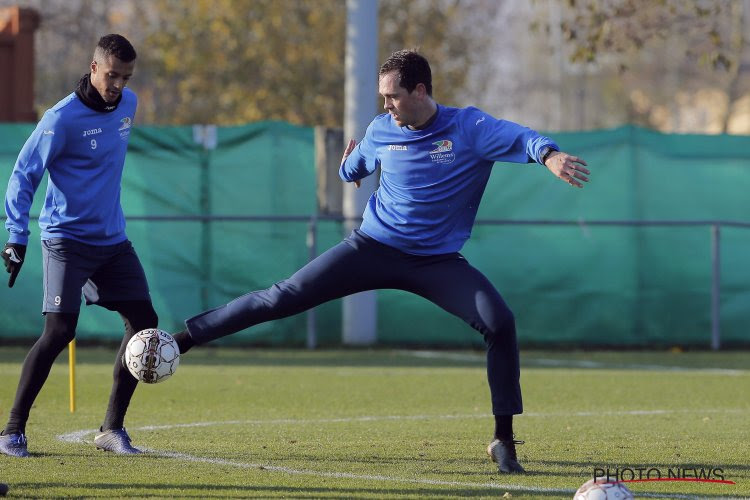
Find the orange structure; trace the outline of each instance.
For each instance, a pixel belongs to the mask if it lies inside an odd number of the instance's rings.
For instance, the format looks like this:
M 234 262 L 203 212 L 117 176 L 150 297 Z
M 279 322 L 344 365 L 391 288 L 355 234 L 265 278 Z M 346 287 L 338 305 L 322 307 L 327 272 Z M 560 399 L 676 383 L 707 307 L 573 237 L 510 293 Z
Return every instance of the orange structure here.
M 37 120 L 37 115 L 34 109 L 34 34 L 39 25 L 40 16 L 34 9 L 16 7 L 0 8 L 0 122 L 33 122 Z

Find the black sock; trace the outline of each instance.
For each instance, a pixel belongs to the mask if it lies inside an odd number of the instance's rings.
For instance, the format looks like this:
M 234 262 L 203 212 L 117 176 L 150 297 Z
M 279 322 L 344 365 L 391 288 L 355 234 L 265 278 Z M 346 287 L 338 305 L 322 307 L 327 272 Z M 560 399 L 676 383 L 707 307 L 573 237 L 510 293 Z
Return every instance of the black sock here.
M 25 435 L 25 425 L 28 418 L 28 414 L 21 414 L 15 410 L 11 409 L 9 419 L 6 425 L 4 430 L 2 431 L 2 435 L 7 435 L 20 433 Z
M 115 382 L 113 390 L 111 394 L 103 424 L 100 430 L 110 430 L 123 428 L 125 415 L 130 401 L 139 381 L 133 377 L 120 363 L 116 363 L 115 368 Z
M 5 429 L 5 434 L 25 433 L 25 427 L 33 404 L 47 378 L 54 361 L 74 337 L 78 314 L 56 313 L 46 313 L 45 318 L 45 325 L 41 336 L 30 350 L 25 359 L 22 366 L 14 403 L 9 413 L 9 419 Z
M 495 439 L 498 439 L 502 441 L 511 441 L 513 438 L 513 434 L 512 425 L 513 415 L 495 415 Z
M 173 335 L 174 338 L 177 343 L 180 353 L 183 354 L 191 348 L 197 344 L 195 342 L 189 334 L 187 330 L 184 330 L 180 332 Z

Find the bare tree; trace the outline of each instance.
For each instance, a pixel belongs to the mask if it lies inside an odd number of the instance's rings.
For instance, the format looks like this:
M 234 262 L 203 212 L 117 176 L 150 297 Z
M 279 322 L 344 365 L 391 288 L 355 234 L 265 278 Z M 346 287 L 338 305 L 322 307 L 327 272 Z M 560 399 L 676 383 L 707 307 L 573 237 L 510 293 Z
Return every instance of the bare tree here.
M 419 48 L 433 64 L 436 98 L 447 105 L 478 105 L 495 115 L 520 122 L 541 130 L 582 130 L 633 123 L 666 131 L 749 133 L 750 129 L 750 0 L 535 0 L 531 2 L 483 0 L 380 0 L 380 60 L 400 47 Z M 345 0 L 49 0 L 0 0 L 0 6 L 17 5 L 37 8 L 43 17 L 36 41 L 37 54 L 35 92 L 40 110 L 53 104 L 73 88 L 80 76 L 87 72 L 93 46 L 101 35 L 115 31 L 129 37 L 139 52 L 138 72 L 131 85 L 140 95 L 139 120 L 143 123 L 178 124 L 208 122 L 226 125 L 268 119 L 311 125 L 340 126 L 343 112 L 343 73 Z
M 38 8 L 43 18 L 37 38 L 37 103 L 40 108 L 47 108 L 73 89 L 80 76 L 87 72 L 93 46 L 101 35 L 119 31 L 133 42 L 139 54 L 136 78 L 130 83 L 140 96 L 139 119 L 142 123 L 182 124 L 189 123 L 215 123 L 225 125 L 270 119 L 300 124 L 340 126 L 343 115 L 344 41 L 346 13 L 346 0 L 166 0 L 24 0 L 20 5 Z M 441 101 L 459 104 L 465 97 L 470 67 L 485 57 L 482 48 L 492 32 L 482 27 L 491 17 L 495 4 L 490 0 L 380 0 L 380 45 L 382 59 L 395 49 L 419 46 L 436 68 L 435 82 Z M 16 4 L 16 0 L 0 0 L 0 5 Z
M 719 132 L 725 129 L 731 103 L 741 96 L 743 74 L 738 63 L 743 45 L 741 40 L 744 21 L 741 3 L 704 0 L 665 0 L 657 2 L 646 0 L 537 0 L 530 5 L 530 26 L 535 39 L 531 43 L 545 52 L 541 41 L 546 39 L 552 42 L 547 48 L 547 66 L 556 77 L 550 79 L 542 76 L 534 80 L 535 84 L 558 96 L 557 105 L 546 113 L 555 118 L 553 128 L 563 130 L 595 128 L 623 123 L 634 123 L 666 131 L 689 132 Z

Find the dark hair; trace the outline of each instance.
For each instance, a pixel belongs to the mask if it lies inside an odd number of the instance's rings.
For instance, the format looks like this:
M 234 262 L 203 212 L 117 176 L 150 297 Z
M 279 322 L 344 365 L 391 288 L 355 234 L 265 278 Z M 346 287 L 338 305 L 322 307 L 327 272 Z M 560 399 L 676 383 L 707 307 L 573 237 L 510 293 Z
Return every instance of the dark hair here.
M 419 83 L 424 84 L 428 95 L 432 97 L 432 91 L 431 70 L 428 61 L 414 50 L 400 50 L 395 52 L 384 62 L 379 71 L 379 76 L 395 71 L 399 73 L 400 86 L 404 88 L 410 93 L 414 90 Z
M 101 37 L 97 45 L 95 52 L 104 55 L 111 55 L 124 62 L 130 62 L 136 59 L 137 55 L 135 50 L 129 41 L 124 37 L 118 34 L 109 34 Z

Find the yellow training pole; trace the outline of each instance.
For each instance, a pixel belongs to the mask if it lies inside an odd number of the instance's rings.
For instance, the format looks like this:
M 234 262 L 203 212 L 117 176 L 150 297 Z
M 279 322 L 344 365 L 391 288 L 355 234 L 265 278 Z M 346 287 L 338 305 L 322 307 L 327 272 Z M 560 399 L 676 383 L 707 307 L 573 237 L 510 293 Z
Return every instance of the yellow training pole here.
M 74 338 L 69 344 L 69 387 L 70 409 L 71 413 L 75 412 L 76 406 L 76 390 L 75 371 L 76 349 L 76 342 Z

